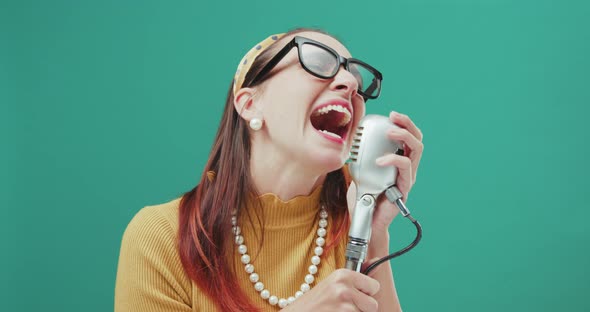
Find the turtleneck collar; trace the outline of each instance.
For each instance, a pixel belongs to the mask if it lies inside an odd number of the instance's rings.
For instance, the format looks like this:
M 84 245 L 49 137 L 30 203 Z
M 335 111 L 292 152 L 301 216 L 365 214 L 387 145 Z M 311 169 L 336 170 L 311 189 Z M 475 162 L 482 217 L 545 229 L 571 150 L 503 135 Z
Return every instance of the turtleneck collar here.
M 255 215 L 261 211 L 257 207 L 259 201 L 264 218 L 264 225 L 265 229 L 279 228 L 285 228 L 311 224 L 317 217 L 319 210 L 320 199 L 322 184 L 313 190 L 309 195 L 299 195 L 285 202 L 275 194 L 271 193 L 267 193 L 257 196 L 252 194 L 247 198 L 245 208 L 249 211 L 240 215 L 240 219 L 244 221 L 245 216 L 249 212 L 253 219 L 252 226 L 258 228 L 259 224 L 256 220 Z M 212 171 L 208 171 L 207 176 L 210 181 L 214 180 L 216 174 Z M 243 226 L 246 224 L 240 222 Z
M 262 211 L 264 218 L 264 227 L 267 229 L 292 227 L 313 224 L 319 210 L 320 198 L 322 186 L 318 186 L 308 195 L 303 195 L 297 196 L 287 201 L 283 201 L 276 195 L 272 193 L 266 193 L 257 197 L 252 195 L 247 199 L 246 208 L 255 213 L 260 210 L 256 208 L 257 204 L 256 201 L 259 200 L 261 205 Z M 255 221 L 253 226 L 258 227 L 258 222 Z

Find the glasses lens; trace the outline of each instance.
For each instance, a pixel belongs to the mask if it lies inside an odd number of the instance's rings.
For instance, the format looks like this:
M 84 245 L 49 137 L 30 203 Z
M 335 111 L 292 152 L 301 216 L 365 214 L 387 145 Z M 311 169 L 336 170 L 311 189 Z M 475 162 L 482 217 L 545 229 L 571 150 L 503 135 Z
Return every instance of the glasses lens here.
M 315 74 L 323 78 L 327 78 L 333 76 L 337 72 L 338 68 L 338 59 L 336 55 L 329 51 L 314 44 L 304 43 L 301 47 L 300 56 L 301 54 L 301 61 L 306 68 Z
M 374 97 L 378 96 L 380 91 L 381 85 L 381 80 L 374 75 L 373 70 L 360 63 L 355 63 L 351 62 L 349 65 L 349 69 L 351 73 L 355 76 L 359 84 L 359 89 L 366 95 L 370 97 Z

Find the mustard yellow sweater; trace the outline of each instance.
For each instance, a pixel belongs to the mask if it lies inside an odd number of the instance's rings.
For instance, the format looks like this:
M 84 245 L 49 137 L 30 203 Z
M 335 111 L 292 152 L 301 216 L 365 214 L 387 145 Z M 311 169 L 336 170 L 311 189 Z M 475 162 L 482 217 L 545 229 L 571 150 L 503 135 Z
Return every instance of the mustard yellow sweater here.
M 178 211 L 180 198 L 164 204 L 146 207 L 140 210 L 129 224 L 123 236 L 120 253 L 115 292 L 115 312 L 132 311 L 150 312 L 155 311 L 179 312 L 196 311 L 216 311 L 215 305 L 190 279 L 185 273 L 180 260 L 176 242 L 178 227 Z M 253 227 L 258 226 L 256 221 L 253 226 L 241 219 L 238 221 L 256 272 L 270 293 L 281 298 L 287 298 L 294 295 L 304 281 L 314 253 L 316 234 L 318 226 L 317 214 L 321 187 L 317 187 L 310 196 L 299 196 L 285 203 L 273 194 L 265 194 L 261 196 L 265 219 L 265 232 L 264 243 L 260 251 Z M 272 306 L 262 299 L 249 280 L 249 275 L 244 270 L 236 249 L 229 260 L 235 262 L 238 269 L 236 281 L 251 299 L 264 311 L 279 311 L 278 306 Z M 325 278 L 333 271 L 344 266 L 344 253 L 346 246 L 345 237 L 332 252 L 322 255 L 319 269 L 312 287 Z M 334 222 L 329 217 L 328 233 Z

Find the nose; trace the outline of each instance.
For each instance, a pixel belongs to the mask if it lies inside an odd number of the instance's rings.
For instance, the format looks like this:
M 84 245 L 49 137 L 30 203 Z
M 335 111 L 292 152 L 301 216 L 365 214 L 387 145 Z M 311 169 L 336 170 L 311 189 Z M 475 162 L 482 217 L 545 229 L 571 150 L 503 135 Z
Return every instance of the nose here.
M 338 72 L 334 77 L 330 85 L 330 90 L 338 91 L 344 93 L 350 97 L 354 96 L 357 92 L 358 87 L 358 83 L 356 79 L 352 73 L 348 71 L 342 66 L 341 66 Z

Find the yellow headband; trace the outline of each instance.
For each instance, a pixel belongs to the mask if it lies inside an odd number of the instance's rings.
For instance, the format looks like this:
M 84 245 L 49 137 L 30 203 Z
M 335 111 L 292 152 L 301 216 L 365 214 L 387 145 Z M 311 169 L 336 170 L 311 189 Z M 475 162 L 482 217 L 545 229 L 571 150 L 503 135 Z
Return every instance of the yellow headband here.
M 285 34 L 283 33 L 270 36 L 258 44 L 253 47 L 241 60 L 239 64 L 234 78 L 233 91 L 234 96 L 239 89 L 241 89 L 243 83 L 246 75 L 248 72 L 252 64 L 261 52 L 282 37 Z

